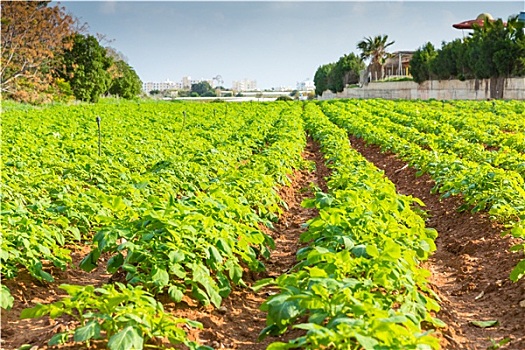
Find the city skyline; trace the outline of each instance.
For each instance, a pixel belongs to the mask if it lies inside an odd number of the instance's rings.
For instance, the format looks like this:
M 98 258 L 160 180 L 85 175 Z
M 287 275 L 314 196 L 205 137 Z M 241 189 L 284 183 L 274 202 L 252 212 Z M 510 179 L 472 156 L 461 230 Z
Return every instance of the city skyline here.
M 208 79 L 220 75 L 225 82 L 239 81 L 246 78 L 256 80 L 260 89 L 284 86 L 295 86 L 297 82 L 312 79 L 319 65 L 337 61 L 342 55 L 353 52 L 358 54 L 357 43 L 365 37 L 385 34 L 396 43 L 390 47 L 390 51 L 415 50 L 429 41 L 439 48 L 442 41 L 450 41 L 468 35 L 468 31 L 453 29 L 452 24 L 471 19 L 485 11 L 505 20 L 523 10 L 523 1 L 461 2 L 400 1 L 384 2 L 373 1 L 329 2 L 278 2 L 274 1 L 252 2 L 206 2 L 90 1 L 61 1 L 67 12 L 89 24 L 89 34 L 101 33 L 111 40 L 108 44 L 124 54 L 143 82 L 173 80 L 186 75 Z

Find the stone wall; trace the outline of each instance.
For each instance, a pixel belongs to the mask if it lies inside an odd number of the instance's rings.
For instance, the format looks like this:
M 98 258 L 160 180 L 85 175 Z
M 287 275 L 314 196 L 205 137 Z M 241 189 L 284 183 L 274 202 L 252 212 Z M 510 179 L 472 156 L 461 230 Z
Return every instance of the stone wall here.
M 330 91 L 325 91 L 320 99 L 347 98 L 373 98 L 396 99 L 426 99 L 449 100 L 459 99 L 472 100 L 485 100 L 493 98 L 506 99 L 525 100 L 525 78 L 494 78 L 496 79 L 471 80 L 461 81 L 457 80 L 427 81 L 420 84 L 411 81 L 397 82 L 371 82 L 366 86 L 359 88 L 347 88 L 342 92 L 335 94 Z

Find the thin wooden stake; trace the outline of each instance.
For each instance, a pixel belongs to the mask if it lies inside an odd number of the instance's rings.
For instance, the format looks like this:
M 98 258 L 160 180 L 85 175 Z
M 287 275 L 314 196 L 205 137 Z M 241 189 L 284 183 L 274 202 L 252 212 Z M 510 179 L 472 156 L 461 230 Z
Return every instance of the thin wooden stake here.
M 183 117 L 184 115 L 183 122 L 183 123 L 179 133 L 179 137 L 178 135 L 179 139 L 181 135 L 185 125 L 186 119 L 186 111 L 183 111 Z
M 98 152 L 99 158 L 101 155 L 101 117 L 97 115 L 96 120 L 98 127 Z

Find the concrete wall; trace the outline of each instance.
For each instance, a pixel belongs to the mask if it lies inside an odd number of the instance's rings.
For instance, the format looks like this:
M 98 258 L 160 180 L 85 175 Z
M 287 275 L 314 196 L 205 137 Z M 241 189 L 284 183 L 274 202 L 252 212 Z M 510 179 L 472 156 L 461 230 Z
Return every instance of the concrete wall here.
M 496 79 L 472 80 L 461 81 L 457 80 L 427 81 L 420 84 L 411 81 L 397 82 L 371 82 L 366 86 L 359 88 L 347 88 L 342 92 L 335 94 L 330 91 L 325 91 L 320 99 L 347 98 L 373 98 L 396 99 L 426 99 L 449 100 L 457 99 L 480 100 L 486 100 L 490 98 L 525 100 L 525 78 L 498 78 Z

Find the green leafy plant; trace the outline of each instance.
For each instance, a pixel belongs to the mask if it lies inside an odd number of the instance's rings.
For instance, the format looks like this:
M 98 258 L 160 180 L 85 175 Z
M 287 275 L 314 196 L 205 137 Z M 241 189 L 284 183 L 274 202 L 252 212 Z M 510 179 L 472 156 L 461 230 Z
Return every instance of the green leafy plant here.
M 525 182 L 522 149 L 523 145 L 515 142 L 522 135 L 523 113 L 516 113 L 519 105 L 512 102 L 488 104 L 484 102 L 460 101 L 445 103 L 434 101 L 427 102 L 415 101 L 388 101 L 378 100 L 364 101 L 329 101 L 320 103 L 322 110 L 333 122 L 352 134 L 396 154 L 418 170 L 419 175 L 427 173 L 432 177 L 436 184 L 433 191 L 442 193 L 443 198 L 460 195 L 464 203 L 458 210 L 470 210 L 474 212 L 487 211 L 491 218 L 504 224 L 511 233 L 514 227 L 518 230 L 525 216 Z M 524 276 L 525 262 L 521 261 L 511 273 L 511 279 L 515 281 Z M 479 117 L 464 117 L 472 111 L 480 110 Z M 505 145 L 497 150 L 490 150 L 491 145 Z M 516 245 L 513 250 L 520 251 L 523 245 Z M 490 113 L 488 118 L 484 113 Z
M 99 288 L 91 286 L 81 286 L 64 284 L 59 287 L 70 295 L 52 304 L 38 304 L 32 308 L 23 310 L 20 318 L 37 318 L 47 315 L 52 318 L 68 315 L 76 319 L 79 324 L 75 329 L 56 334 L 49 340 L 49 345 L 57 345 L 71 341 L 78 342 L 85 342 L 88 346 L 92 340 L 107 339 L 107 347 L 112 350 L 141 349 L 146 346 L 154 346 L 154 341 L 167 338 L 171 344 L 184 344 L 191 349 L 209 349 L 188 340 L 186 333 L 180 326 L 184 325 L 190 327 L 203 327 L 200 323 L 181 318 L 176 318 L 165 312 L 161 303 L 155 300 L 151 294 L 139 287 L 127 286 L 118 282 L 114 285 L 105 285 Z
M 268 298 L 261 307 L 267 314 L 267 327 L 260 333 L 260 338 L 284 333 L 291 328 L 302 329 L 305 334 L 286 343 L 274 342 L 268 349 L 308 348 L 360 349 L 393 348 L 398 349 L 421 348 L 439 348 L 439 341 L 423 328 L 423 322 L 439 327 L 443 325 L 441 321 L 432 317 L 431 313 L 439 309 L 435 296 L 426 284 L 427 271 L 418 266 L 435 248 L 436 231 L 425 228 L 423 219 L 410 209 L 414 202 L 423 205 L 419 200 L 398 195 L 394 187 L 377 169 L 349 147 L 346 132 L 331 123 L 315 104 L 306 104 L 303 115 L 307 129 L 319 143 L 332 173 L 328 183 L 329 193 L 317 192 L 314 198 L 304 201 L 303 206 L 319 209 L 319 216 L 309 221 L 307 231 L 301 235 L 301 241 L 310 244 L 297 252 L 298 263 L 291 272 L 278 277 L 275 281 L 263 280 L 254 288 L 273 282 L 281 291 Z

